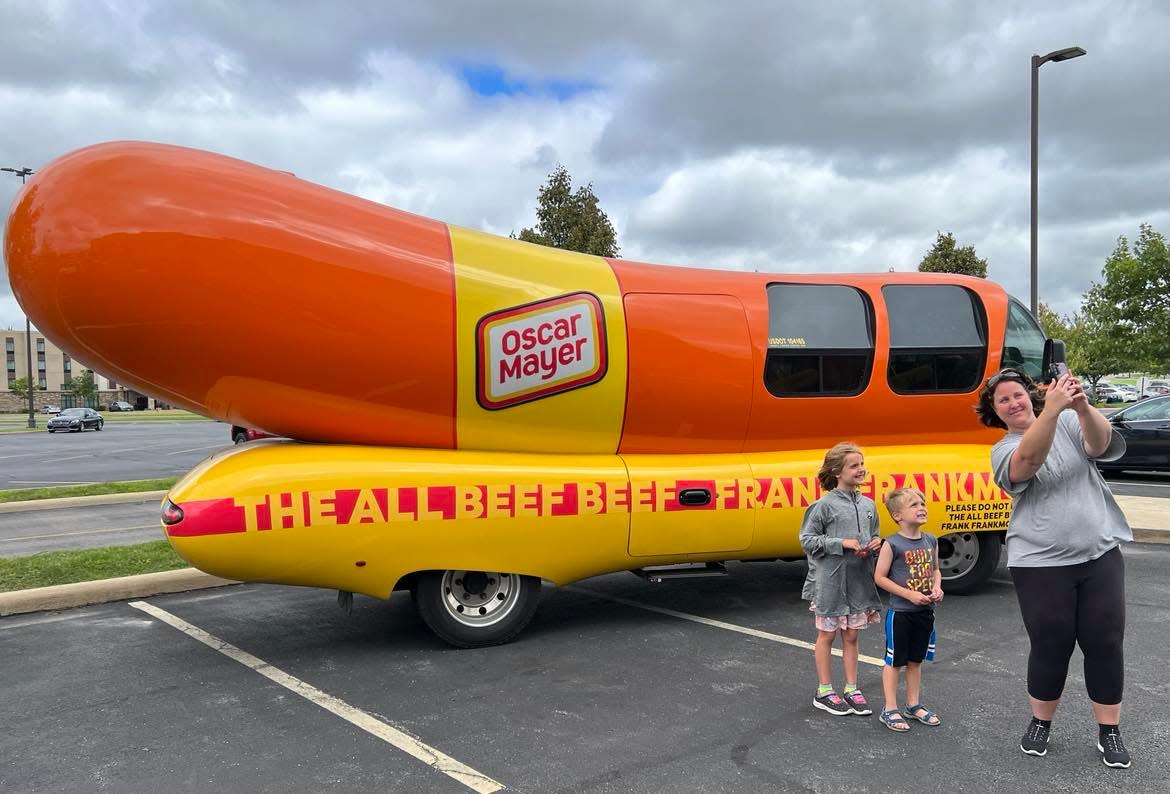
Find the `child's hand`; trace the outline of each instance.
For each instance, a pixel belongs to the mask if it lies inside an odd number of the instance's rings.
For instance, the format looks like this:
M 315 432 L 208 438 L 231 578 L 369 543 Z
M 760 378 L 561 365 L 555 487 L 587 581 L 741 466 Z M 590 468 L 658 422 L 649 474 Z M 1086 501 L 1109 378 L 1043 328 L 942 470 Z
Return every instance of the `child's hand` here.
M 934 602 L 932 596 L 918 591 L 910 591 L 911 594 L 908 600 L 917 605 L 924 606 Z
M 944 594 L 943 590 L 940 587 L 933 590 L 930 596 L 931 601 L 935 602 L 939 602 L 943 600 Z

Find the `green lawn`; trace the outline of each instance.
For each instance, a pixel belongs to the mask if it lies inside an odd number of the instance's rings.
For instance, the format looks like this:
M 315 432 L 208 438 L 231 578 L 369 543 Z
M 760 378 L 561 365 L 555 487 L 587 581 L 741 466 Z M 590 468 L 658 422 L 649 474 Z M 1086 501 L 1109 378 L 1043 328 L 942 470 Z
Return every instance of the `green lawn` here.
M 166 539 L 142 544 L 73 551 L 47 552 L 24 557 L 0 558 L 0 592 L 26 589 L 186 568 L 190 565 L 175 553 Z
M 177 477 L 157 479 L 107 482 L 84 485 L 57 486 L 38 488 L 0 490 L 0 503 L 68 497 L 123 493 L 134 493 L 169 489 L 178 481 Z

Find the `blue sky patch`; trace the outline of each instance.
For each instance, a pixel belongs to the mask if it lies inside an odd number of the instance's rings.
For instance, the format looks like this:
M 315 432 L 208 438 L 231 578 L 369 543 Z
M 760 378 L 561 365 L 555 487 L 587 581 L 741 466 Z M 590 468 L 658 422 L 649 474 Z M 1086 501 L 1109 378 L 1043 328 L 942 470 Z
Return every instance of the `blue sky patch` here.
M 550 96 L 558 100 L 563 101 L 596 88 L 596 84 L 586 81 L 561 80 L 553 79 L 534 82 L 509 77 L 500 66 L 479 64 L 474 65 L 466 64 L 460 67 L 460 74 L 469 87 L 478 95 L 488 97 L 502 95 Z

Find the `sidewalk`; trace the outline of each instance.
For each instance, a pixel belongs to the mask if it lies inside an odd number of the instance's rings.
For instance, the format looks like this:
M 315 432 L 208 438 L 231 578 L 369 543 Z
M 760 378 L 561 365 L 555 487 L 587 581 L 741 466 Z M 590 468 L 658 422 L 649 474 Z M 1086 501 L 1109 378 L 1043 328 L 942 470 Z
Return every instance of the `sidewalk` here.
M 229 585 L 238 583 L 188 568 L 179 570 L 0 593 L 0 616 L 73 608 L 86 605 Z M 1155 497 L 1117 496 L 1117 500 L 1133 530 L 1135 541 L 1146 543 L 1170 543 L 1170 500 Z M 165 491 L 5 503 L 0 504 L 0 513 L 79 506 L 87 504 L 109 504 L 162 499 Z

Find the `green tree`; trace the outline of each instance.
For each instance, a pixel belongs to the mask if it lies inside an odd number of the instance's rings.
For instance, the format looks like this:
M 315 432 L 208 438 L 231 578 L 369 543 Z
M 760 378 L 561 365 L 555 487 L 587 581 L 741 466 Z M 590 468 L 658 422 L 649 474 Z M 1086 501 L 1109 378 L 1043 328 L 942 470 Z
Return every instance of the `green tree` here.
M 935 243 L 924 257 L 918 267 L 919 272 L 931 272 L 952 273 L 985 278 L 987 273 L 987 261 L 978 257 L 973 246 L 958 247 L 953 234 L 949 232 L 945 234 L 938 232 Z
M 1050 338 L 1063 340 L 1067 343 L 1072 333 L 1073 324 L 1077 318 L 1076 314 L 1071 318 L 1060 314 L 1041 301 L 1038 306 L 1038 321 L 1046 336 Z
M 1116 371 L 1165 373 L 1170 367 L 1170 258 L 1164 237 L 1147 224 L 1142 224 L 1135 244 L 1131 247 L 1127 238 L 1123 235 L 1104 265 L 1101 282 L 1094 282 L 1084 296 L 1081 313 L 1090 327 L 1105 338 L 1100 344 L 1111 349 L 1118 360 Z
M 1117 340 L 1108 333 L 1092 318 L 1082 313 L 1077 313 L 1067 320 L 1068 325 L 1064 337 L 1056 337 L 1065 339 L 1068 364 L 1072 371 L 1090 383 L 1095 388 L 1098 382 L 1107 375 L 1123 371 L 1125 359 Z
M 29 381 L 27 377 L 23 376 L 15 379 L 9 383 L 9 390 L 22 401 L 27 401 L 29 393 Z
M 85 404 L 89 404 L 96 398 L 97 390 L 93 372 L 89 370 L 85 370 L 80 376 L 72 378 L 64 383 L 64 389 L 73 393 Z
M 617 244 L 616 234 L 610 220 L 602 209 L 590 183 L 573 191 L 571 178 L 566 168 L 558 164 L 538 193 L 537 223 L 535 228 L 526 227 L 515 237 L 526 242 L 601 256 L 616 257 L 620 249 Z

